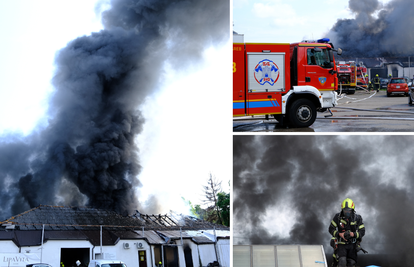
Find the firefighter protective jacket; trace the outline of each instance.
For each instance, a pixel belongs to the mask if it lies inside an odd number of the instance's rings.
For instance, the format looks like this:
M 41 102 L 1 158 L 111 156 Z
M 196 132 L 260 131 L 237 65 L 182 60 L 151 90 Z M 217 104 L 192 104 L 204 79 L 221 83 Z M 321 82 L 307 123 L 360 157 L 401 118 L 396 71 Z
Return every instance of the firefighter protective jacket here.
M 345 244 L 352 243 L 352 240 L 348 239 L 348 242 L 339 237 L 339 233 L 350 231 L 354 233 L 354 238 L 360 241 L 365 234 L 365 227 L 361 216 L 357 214 L 352 214 L 350 218 L 346 220 L 341 211 L 341 213 L 336 214 L 330 224 L 329 229 L 330 234 L 334 237 L 338 239 L 338 244 Z

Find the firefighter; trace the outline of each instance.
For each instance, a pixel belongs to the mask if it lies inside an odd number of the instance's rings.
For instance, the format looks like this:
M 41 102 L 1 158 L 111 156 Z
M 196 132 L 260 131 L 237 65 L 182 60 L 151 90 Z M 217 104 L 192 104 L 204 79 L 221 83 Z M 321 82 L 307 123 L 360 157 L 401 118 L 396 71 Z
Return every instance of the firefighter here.
M 368 91 L 374 90 L 373 85 L 370 80 L 368 86 Z
M 336 214 L 330 224 L 329 229 L 329 233 L 332 235 L 331 244 L 334 248 L 334 265 L 337 263 L 339 267 L 355 266 L 357 259 L 357 253 L 360 248 L 360 243 L 365 233 L 365 229 L 362 218 L 361 216 L 355 213 L 355 204 L 351 199 L 347 198 L 341 203 L 341 212 Z
M 375 88 L 377 91 L 378 92 L 379 92 L 380 86 L 380 79 L 378 74 L 376 74 L 376 77 L 374 79 Z

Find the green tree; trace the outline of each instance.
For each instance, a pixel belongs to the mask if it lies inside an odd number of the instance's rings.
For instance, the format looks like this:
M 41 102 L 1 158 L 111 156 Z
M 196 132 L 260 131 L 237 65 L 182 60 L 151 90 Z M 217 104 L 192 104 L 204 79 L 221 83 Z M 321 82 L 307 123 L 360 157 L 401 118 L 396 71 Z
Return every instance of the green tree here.
M 219 192 L 217 196 L 218 198 L 218 202 L 217 204 L 219 208 L 221 217 L 222 219 L 222 224 L 226 226 L 229 226 L 230 224 L 230 195 L 229 193 Z
M 226 193 L 221 190 L 221 182 L 218 182 L 214 176 L 210 174 L 207 185 L 203 187 L 203 191 L 205 195 L 205 199 L 202 203 L 207 204 L 207 208 L 202 208 L 200 204 L 193 205 L 191 202 L 182 197 L 183 201 L 190 207 L 190 211 L 193 216 L 198 218 L 212 223 L 221 224 L 226 226 L 230 226 L 230 193 Z
M 216 178 L 210 173 L 208 181 L 206 186 L 203 186 L 205 197 L 204 203 L 208 204 L 208 208 L 206 209 L 208 214 L 207 221 L 216 223 L 221 224 L 223 224 L 222 221 L 219 208 L 218 205 L 218 193 L 222 191 L 221 188 L 221 180 L 219 183 Z

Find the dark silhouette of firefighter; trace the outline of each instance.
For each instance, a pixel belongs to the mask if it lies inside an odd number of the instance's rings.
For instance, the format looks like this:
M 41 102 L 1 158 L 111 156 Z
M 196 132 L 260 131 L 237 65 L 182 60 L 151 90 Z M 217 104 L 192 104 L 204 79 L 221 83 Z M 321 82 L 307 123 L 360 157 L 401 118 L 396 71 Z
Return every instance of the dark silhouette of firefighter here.
M 379 92 L 380 86 L 380 79 L 378 74 L 376 74 L 376 76 L 374 77 L 375 91 L 376 89 L 378 93 Z
M 360 244 L 365 233 L 365 227 L 361 216 L 355 213 L 355 204 L 351 199 L 347 198 L 342 203 L 341 207 L 342 211 L 336 214 L 330 224 L 329 228 L 329 232 L 332 236 L 331 245 L 334 249 L 333 260 L 333 266 L 345 267 L 348 266 L 355 266 L 357 259 L 357 252 L 361 250 L 365 253 L 368 253 L 361 248 Z

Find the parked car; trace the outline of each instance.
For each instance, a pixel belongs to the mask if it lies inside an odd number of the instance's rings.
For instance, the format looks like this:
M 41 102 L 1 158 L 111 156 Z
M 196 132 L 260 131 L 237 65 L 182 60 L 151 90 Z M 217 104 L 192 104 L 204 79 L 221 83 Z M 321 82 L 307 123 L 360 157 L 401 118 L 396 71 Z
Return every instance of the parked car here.
M 406 81 L 404 78 L 392 78 L 390 81 L 390 82 L 387 87 L 387 95 L 388 97 L 392 95 L 390 94 L 403 94 L 406 96 L 408 96 L 409 91 L 407 82 Z
M 119 260 L 91 260 L 88 265 L 88 267 L 127 267 L 125 263 Z
M 45 263 L 37 263 L 33 264 L 27 264 L 26 267 L 53 267 L 49 264 Z
M 386 89 L 389 82 L 389 79 L 382 79 L 384 78 L 380 79 L 380 86 L 381 90 L 382 88 Z

